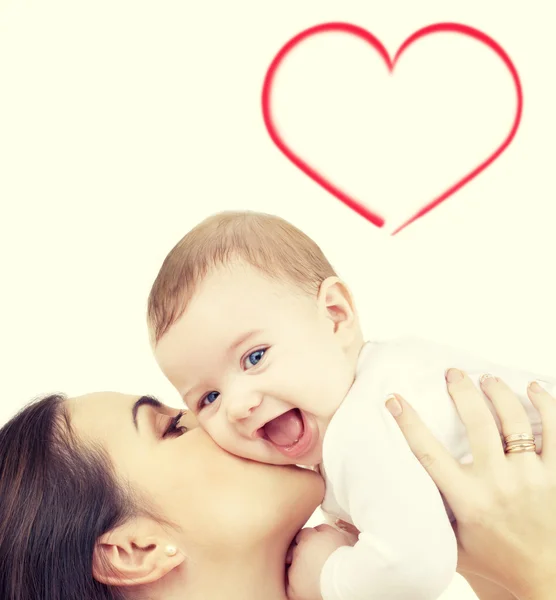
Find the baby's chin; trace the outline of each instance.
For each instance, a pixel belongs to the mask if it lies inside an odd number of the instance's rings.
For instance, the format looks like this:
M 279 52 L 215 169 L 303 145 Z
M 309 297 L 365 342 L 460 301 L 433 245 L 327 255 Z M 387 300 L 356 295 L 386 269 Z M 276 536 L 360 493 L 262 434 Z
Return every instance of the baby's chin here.
M 289 459 L 286 457 L 280 456 L 276 457 L 276 461 L 273 464 L 285 466 L 296 467 L 302 469 L 315 471 L 320 473 L 319 466 L 322 461 L 322 452 L 320 448 L 318 448 L 306 456 L 302 456 L 298 459 Z
M 310 469 L 319 472 L 319 466 L 322 461 L 322 449 L 320 448 L 316 449 L 309 455 L 302 457 L 302 459 L 296 463 L 300 467 Z

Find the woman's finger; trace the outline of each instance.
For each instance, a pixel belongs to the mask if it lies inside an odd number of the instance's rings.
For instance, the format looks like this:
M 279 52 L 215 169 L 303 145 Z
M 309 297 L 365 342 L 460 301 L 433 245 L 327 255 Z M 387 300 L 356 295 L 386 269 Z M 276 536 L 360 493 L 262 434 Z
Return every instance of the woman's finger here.
M 490 374 L 486 374 L 481 377 L 480 382 L 481 389 L 490 400 L 494 406 L 500 421 L 502 432 L 504 436 L 523 433 L 528 435 L 532 435 L 531 425 L 526 411 L 516 395 L 503 381 Z
M 478 466 L 497 461 L 501 462 L 504 458 L 504 453 L 497 425 L 483 395 L 475 386 L 465 372 L 452 368 L 447 371 L 446 376 L 448 391 L 453 400 L 459 415 L 466 429 L 474 463 Z
M 556 462 L 556 399 L 552 396 L 537 382 L 532 382 L 529 386 L 527 392 L 530 400 L 541 416 L 542 426 L 542 449 L 541 456 L 545 462 Z
M 353 525 L 339 518 L 335 520 L 335 526 L 339 529 L 345 532 L 350 535 L 358 537 L 360 535 L 360 531 Z
M 517 396 L 505 383 L 494 376 L 489 374 L 486 374 L 481 377 L 480 382 L 481 388 L 485 394 L 491 401 L 495 409 L 501 424 L 502 433 L 504 437 L 523 435 L 531 438 L 533 434 L 529 418 L 525 409 Z M 537 459 L 536 455 L 534 451 L 525 451 L 523 452 L 513 452 L 511 458 L 528 461 Z M 510 442 L 510 444 L 516 444 L 520 441 Z M 525 443 L 530 442 L 526 438 Z
M 413 453 L 427 471 L 450 505 L 453 505 L 462 494 L 468 493 L 468 479 L 457 462 L 434 436 L 422 421 L 414 409 L 400 396 L 396 394 L 390 396 L 386 402 L 386 407 L 395 419 Z

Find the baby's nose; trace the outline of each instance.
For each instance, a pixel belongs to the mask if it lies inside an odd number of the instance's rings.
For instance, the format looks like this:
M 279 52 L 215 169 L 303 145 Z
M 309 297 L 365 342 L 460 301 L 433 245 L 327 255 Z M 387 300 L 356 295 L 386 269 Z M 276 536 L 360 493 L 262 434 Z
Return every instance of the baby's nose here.
M 235 422 L 244 420 L 251 416 L 254 411 L 260 404 L 260 400 L 253 395 L 246 395 L 233 399 L 229 399 L 227 410 L 229 421 Z

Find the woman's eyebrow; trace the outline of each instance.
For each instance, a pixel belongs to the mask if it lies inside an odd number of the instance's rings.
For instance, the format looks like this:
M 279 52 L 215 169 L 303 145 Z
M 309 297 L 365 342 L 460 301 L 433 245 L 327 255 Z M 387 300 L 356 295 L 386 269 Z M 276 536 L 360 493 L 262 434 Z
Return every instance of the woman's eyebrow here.
M 135 402 L 132 408 L 132 420 L 135 428 L 138 430 L 138 426 L 137 415 L 139 410 L 143 405 L 147 405 L 156 408 L 161 408 L 163 405 L 159 400 L 152 396 L 142 396 Z

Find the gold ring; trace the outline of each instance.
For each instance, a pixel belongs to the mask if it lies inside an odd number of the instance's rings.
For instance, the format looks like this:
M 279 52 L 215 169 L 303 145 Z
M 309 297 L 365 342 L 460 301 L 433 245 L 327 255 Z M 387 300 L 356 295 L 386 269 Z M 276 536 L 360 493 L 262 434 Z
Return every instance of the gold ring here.
M 532 452 L 536 452 L 536 446 L 534 442 L 525 442 L 523 443 L 516 443 L 513 445 L 506 447 L 505 452 L 506 454 L 513 453 Z
M 513 442 L 520 442 L 525 441 L 534 442 L 535 440 L 534 436 L 530 434 L 526 433 L 518 433 L 516 434 L 511 434 L 504 437 L 504 442 L 506 445 Z
M 532 434 L 526 433 L 517 433 L 508 435 L 503 437 L 504 445 L 504 450 L 506 454 L 511 453 L 536 452 L 535 438 Z

